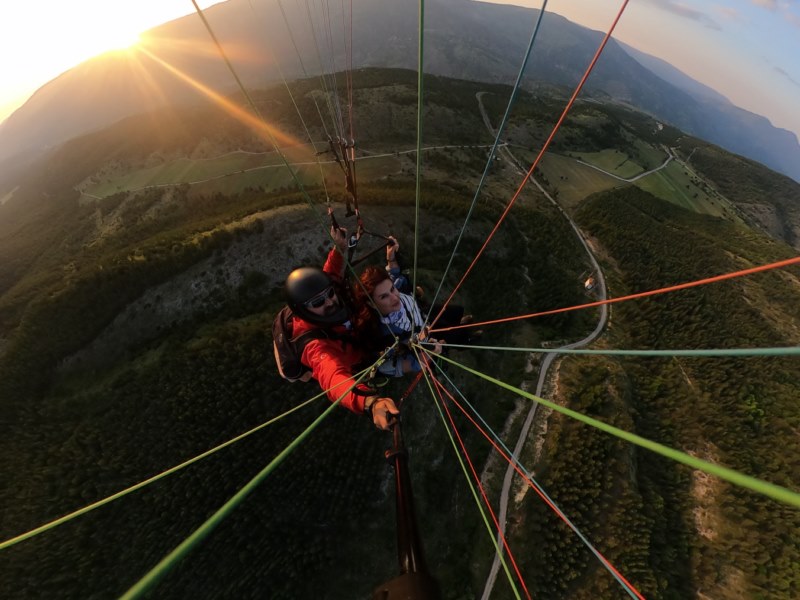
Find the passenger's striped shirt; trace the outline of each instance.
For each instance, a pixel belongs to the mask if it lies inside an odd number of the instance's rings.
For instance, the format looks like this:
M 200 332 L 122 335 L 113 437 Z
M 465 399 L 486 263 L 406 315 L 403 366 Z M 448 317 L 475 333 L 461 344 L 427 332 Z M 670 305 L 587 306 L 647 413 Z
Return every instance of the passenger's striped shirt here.
M 425 323 L 415 299 L 410 295 L 399 293 L 401 304 L 401 308 L 385 316 L 381 316 L 381 322 L 389 328 L 394 334 L 410 333 L 412 328 L 412 319 L 418 331 Z

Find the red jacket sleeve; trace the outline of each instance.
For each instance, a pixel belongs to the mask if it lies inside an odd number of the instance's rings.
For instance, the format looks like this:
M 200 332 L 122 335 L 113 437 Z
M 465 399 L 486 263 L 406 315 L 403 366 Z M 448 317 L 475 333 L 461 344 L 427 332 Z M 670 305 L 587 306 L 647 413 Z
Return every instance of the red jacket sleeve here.
M 344 257 L 335 247 L 330 250 L 323 268 L 323 271 L 338 283 L 340 283 L 344 280 L 345 272 L 345 262 Z
M 301 358 L 302 362 L 312 369 L 312 376 L 326 392 L 329 399 L 333 402 L 345 393 L 340 404 L 356 414 L 363 414 L 365 397 L 349 391 L 355 380 L 351 373 L 353 365 L 359 357 L 354 357 L 342 350 L 340 341 L 327 339 L 313 340 L 306 344 Z

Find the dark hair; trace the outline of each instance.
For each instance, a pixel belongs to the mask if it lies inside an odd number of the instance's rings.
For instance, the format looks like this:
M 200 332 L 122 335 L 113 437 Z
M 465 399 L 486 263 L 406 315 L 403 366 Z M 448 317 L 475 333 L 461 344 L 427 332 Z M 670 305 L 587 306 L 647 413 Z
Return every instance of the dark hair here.
M 375 266 L 367 266 L 352 287 L 355 315 L 353 321 L 354 331 L 361 344 L 372 350 L 380 350 L 384 344 L 384 336 L 381 332 L 381 324 L 372 296 L 376 287 L 381 283 L 391 279 L 385 270 Z

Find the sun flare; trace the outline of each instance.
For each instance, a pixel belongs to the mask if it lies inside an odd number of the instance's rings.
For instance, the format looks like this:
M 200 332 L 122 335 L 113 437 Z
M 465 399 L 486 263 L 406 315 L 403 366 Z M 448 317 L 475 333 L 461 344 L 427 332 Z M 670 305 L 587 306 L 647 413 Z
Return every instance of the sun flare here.
M 118 27 L 114 30 L 108 30 L 97 36 L 91 40 L 87 40 L 87 53 L 90 53 L 90 47 L 93 51 L 92 54 L 100 54 L 111 51 L 124 51 L 132 49 L 141 43 L 140 32 L 122 27 Z
M 117 40 L 111 44 L 110 50 L 128 50 L 138 45 L 142 41 L 138 32 L 131 33 L 121 32 Z

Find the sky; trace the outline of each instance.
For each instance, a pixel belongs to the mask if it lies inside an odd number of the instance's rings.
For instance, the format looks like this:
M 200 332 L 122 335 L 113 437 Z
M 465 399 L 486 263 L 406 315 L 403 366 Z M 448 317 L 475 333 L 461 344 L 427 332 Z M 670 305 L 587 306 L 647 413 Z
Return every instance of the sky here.
M 615 37 L 636 48 L 669 62 L 688 75 L 720 92 L 738 106 L 768 118 L 775 126 L 790 130 L 800 137 L 800 0 L 630 0 L 615 33 Z M 0 56 L 0 122 L 6 118 L 40 87 L 66 70 L 102 52 L 126 47 L 135 42 L 138 33 L 167 21 L 196 12 L 191 0 L 137 0 L 133 2 L 116 2 L 109 0 L 19 0 L 0 3 Z M 579 24 L 602 31 L 609 28 L 624 0 L 549 0 L 546 10 L 559 13 Z M 543 0 L 485 0 L 490 2 L 540 8 Z M 202 9 L 215 4 L 220 0 L 197 0 Z M 354 6 L 371 0 L 353 0 Z M 415 4 L 417 0 L 397 0 Z
M 737 106 L 768 118 L 774 126 L 789 130 L 800 138 L 800 0 L 630 0 L 614 33 L 614 37 L 638 49 L 668 62 L 691 77 L 721 93 Z M 579 24 L 604 32 L 608 30 L 624 0 L 549 0 L 546 10 L 558 13 Z M 543 0 L 485 0 L 494 3 L 540 8 Z
M 0 5 L 0 113 L 0 122 L 19 107 L 40 87 L 77 64 L 106 51 L 125 48 L 136 42 L 138 34 L 168 21 L 196 12 L 191 0 L 136 0 L 127 2 L 116 0 L 1 0 Z M 220 2 L 220 0 L 198 0 L 198 6 L 203 9 Z

